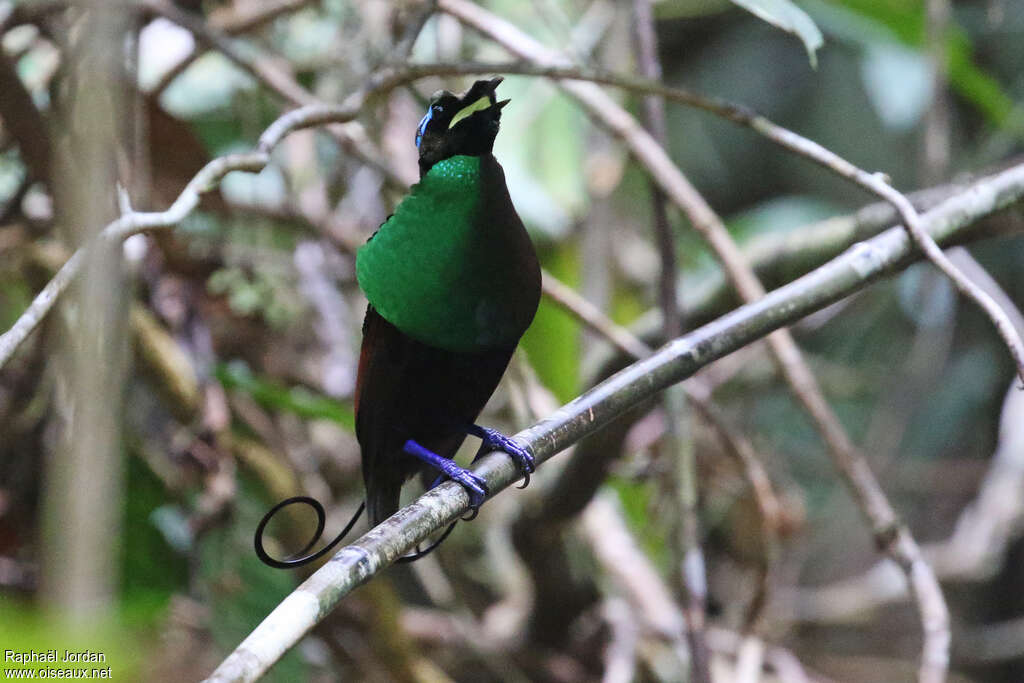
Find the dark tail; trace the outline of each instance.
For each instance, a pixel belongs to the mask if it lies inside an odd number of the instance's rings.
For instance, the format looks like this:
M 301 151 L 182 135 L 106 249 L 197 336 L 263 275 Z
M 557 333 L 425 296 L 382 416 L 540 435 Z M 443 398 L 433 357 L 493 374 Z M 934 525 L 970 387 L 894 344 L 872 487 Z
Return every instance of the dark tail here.
M 438 471 L 403 452 L 400 447 L 390 450 L 385 449 L 390 443 L 385 442 L 385 448 L 380 447 L 383 440 L 369 439 L 364 431 L 362 442 L 362 463 L 368 516 L 371 526 L 375 526 L 389 517 L 399 509 L 401 488 L 406 481 L 418 474 L 423 476 L 424 488 L 428 488 L 430 483 L 438 477 Z M 424 440 L 420 445 L 446 457 L 451 457 L 458 449 L 465 437 L 461 432 L 449 436 Z
M 380 472 L 371 474 L 365 481 L 366 489 L 366 505 L 371 527 L 375 526 L 389 517 L 398 510 L 401 490 L 404 477 L 400 478 L 386 475 L 391 473 Z
M 282 501 L 269 510 L 264 516 L 258 525 L 254 536 L 254 545 L 255 551 L 260 560 L 269 566 L 281 569 L 286 569 L 304 566 L 327 554 L 345 538 L 359 519 L 366 504 L 361 504 L 342 531 L 322 549 L 314 553 L 306 555 L 309 550 L 317 544 L 323 534 L 326 516 L 323 506 L 316 500 L 307 496 L 295 496 Z M 279 560 L 270 556 L 265 547 L 263 537 L 267 525 L 276 513 L 282 509 L 293 504 L 303 504 L 312 508 L 318 519 L 317 530 L 308 544 L 291 559 Z

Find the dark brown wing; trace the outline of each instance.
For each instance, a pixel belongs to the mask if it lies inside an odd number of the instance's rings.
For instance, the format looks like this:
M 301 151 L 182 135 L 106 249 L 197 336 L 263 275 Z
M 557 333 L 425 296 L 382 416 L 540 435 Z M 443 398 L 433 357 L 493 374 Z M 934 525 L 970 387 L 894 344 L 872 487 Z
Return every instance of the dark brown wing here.
M 410 438 L 443 457 L 452 457 L 465 438 L 464 427 L 474 422 L 501 379 L 515 348 L 494 349 L 480 353 L 457 353 L 428 346 L 405 335 L 368 306 L 363 328 L 363 336 L 355 398 L 356 432 L 361 448 L 367 507 L 371 523 L 375 525 L 392 514 L 398 507 L 401 486 L 408 478 L 424 469 L 420 461 L 402 451 L 403 444 Z

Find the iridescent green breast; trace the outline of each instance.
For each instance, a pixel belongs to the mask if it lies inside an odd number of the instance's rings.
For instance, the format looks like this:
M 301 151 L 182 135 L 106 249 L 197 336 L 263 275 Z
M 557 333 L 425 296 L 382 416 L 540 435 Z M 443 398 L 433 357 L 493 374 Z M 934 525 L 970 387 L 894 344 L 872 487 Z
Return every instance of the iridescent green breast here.
M 435 164 L 402 202 L 369 242 L 358 250 L 356 267 L 358 283 L 379 314 L 404 333 L 428 345 L 452 351 L 471 352 L 495 347 L 515 345 L 532 318 L 533 310 L 525 321 L 514 305 L 523 281 L 522 274 L 500 264 L 502 257 L 521 236 L 522 226 L 508 201 L 510 216 L 494 215 L 494 190 L 485 186 L 494 180 L 493 174 L 482 173 L 480 156 L 456 156 Z M 507 197 L 503 178 L 498 170 L 502 194 Z

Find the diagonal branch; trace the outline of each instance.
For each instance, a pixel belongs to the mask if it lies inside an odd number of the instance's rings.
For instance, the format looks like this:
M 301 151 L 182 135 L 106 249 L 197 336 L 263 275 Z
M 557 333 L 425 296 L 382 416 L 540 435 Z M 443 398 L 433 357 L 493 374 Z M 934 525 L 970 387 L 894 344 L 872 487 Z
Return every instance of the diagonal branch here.
M 912 588 L 924 634 L 919 681 L 943 681 L 948 667 L 950 634 L 948 611 L 939 585 L 908 528 L 899 519 L 861 452 L 856 448 L 830 406 L 789 331 L 779 329 L 766 337 L 781 373 L 819 432 L 835 465 L 870 527 L 878 547 L 902 568 Z M 714 252 L 741 297 L 749 303 L 761 299 L 766 291 L 746 262 L 723 222 L 653 137 L 641 128 L 631 116 L 601 88 L 590 82 L 563 81 L 559 84 L 598 122 L 622 140 L 633 155 L 670 200 L 680 208 Z M 451 14 L 522 59 L 552 66 L 570 66 L 565 56 L 542 45 L 505 20 L 466 0 L 438 0 L 438 9 Z M 873 178 L 820 146 L 758 116 L 746 114 L 755 129 L 794 151 L 799 151 L 818 161 L 822 153 L 830 156 L 826 167 L 857 182 Z M 883 194 L 908 221 L 908 228 L 914 235 L 917 215 L 904 196 L 889 188 L 892 193 Z M 847 177 L 842 171 L 852 169 L 860 172 Z M 885 189 L 874 185 L 870 187 L 881 193 Z M 846 166 L 834 165 L 837 159 Z
M 608 424 L 618 416 L 676 382 L 682 381 L 704 366 L 775 330 L 826 306 L 905 266 L 914 256 L 914 247 L 901 226 L 857 245 L 816 270 L 668 344 L 649 357 L 620 372 L 514 437 L 532 450 L 539 464 Z M 469 509 L 469 499 L 463 487 L 450 481 L 428 492 L 339 552 L 278 605 L 207 680 L 219 682 L 256 680 L 334 608 L 340 599 Z M 925 227 L 936 241 L 946 242 L 972 222 L 1024 199 L 1024 165 L 979 182 L 921 217 Z M 518 480 L 521 474 L 508 456 L 491 452 L 473 468 L 495 494 Z

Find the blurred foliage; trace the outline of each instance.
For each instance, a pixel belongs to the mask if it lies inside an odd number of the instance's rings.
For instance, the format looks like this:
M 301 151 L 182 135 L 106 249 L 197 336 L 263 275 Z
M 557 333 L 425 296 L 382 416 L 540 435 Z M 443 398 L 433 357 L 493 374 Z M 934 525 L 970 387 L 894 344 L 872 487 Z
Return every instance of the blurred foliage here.
M 215 617 L 211 622 L 211 634 L 222 651 L 230 651 L 254 628 L 257 623 L 295 588 L 294 577 L 284 572 L 269 572 L 252 551 L 252 531 L 265 511 L 265 488 L 244 473 L 238 480 L 239 494 L 230 525 L 217 527 L 202 538 L 198 550 L 200 573 L 196 578 L 204 588 L 204 594 L 199 596 Z M 307 669 L 298 651 L 286 655 L 263 680 L 282 682 L 305 680 Z
M 0 637 L 4 650 L 11 650 L 17 653 L 36 652 L 42 654 L 50 650 L 57 650 L 57 662 L 63 661 L 65 651 L 80 652 L 89 651 L 103 654 L 106 662 L 66 666 L 106 669 L 109 665 L 111 680 L 138 680 L 145 663 L 145 652 L 139 647 L 147 634 L 132 617 L 131 608 L 126 610 L 123 618 L 100 620 L 87 624 L 69 624 L 53 614 L 47 614 L 32 605 L 6 599 L 0 605 Z M 43 678 L 41 670 L 62 665 L 44 662 L 27 663 L 21 668 L 36 672 L 38 678 Z M 9 659 L 4 666 L 11 666 Z
M 795 35 L 803 42 L 812 66 L 817 66 L 816 51 L 823 45 L 823 37 L 821 32 L 810 17 L 801 9 L 789 0 L 732 0 L 735 4 L 746 9 L 758 17 L 779 28 Z
M 271 381 L 256 377 L 243 361 L 235 361 L 220 366 L 215 370 L 215 375 L 225 388 L 238 390 L 246 393 L 267 409 L 288 411 L 304 418 L 317 418 L 330 420 L 339 424 L 350 430 L 354 430 L 354 415 L 350 407 L 342 403 L 317 394 L 303 387 L 288 388 Z
M 562 403 L 571 400 L 578 392 L 580 387 L 578 344 L 581 327 L 579 323 L 561 308 L 546 299 L 542 300 L 534 321 L 521 342 L 540 380 Z M 578 253 L 567 244 L 541 253 L 543 264 L 554 276 L 565 282 L 572 284 L 578 277 Z

